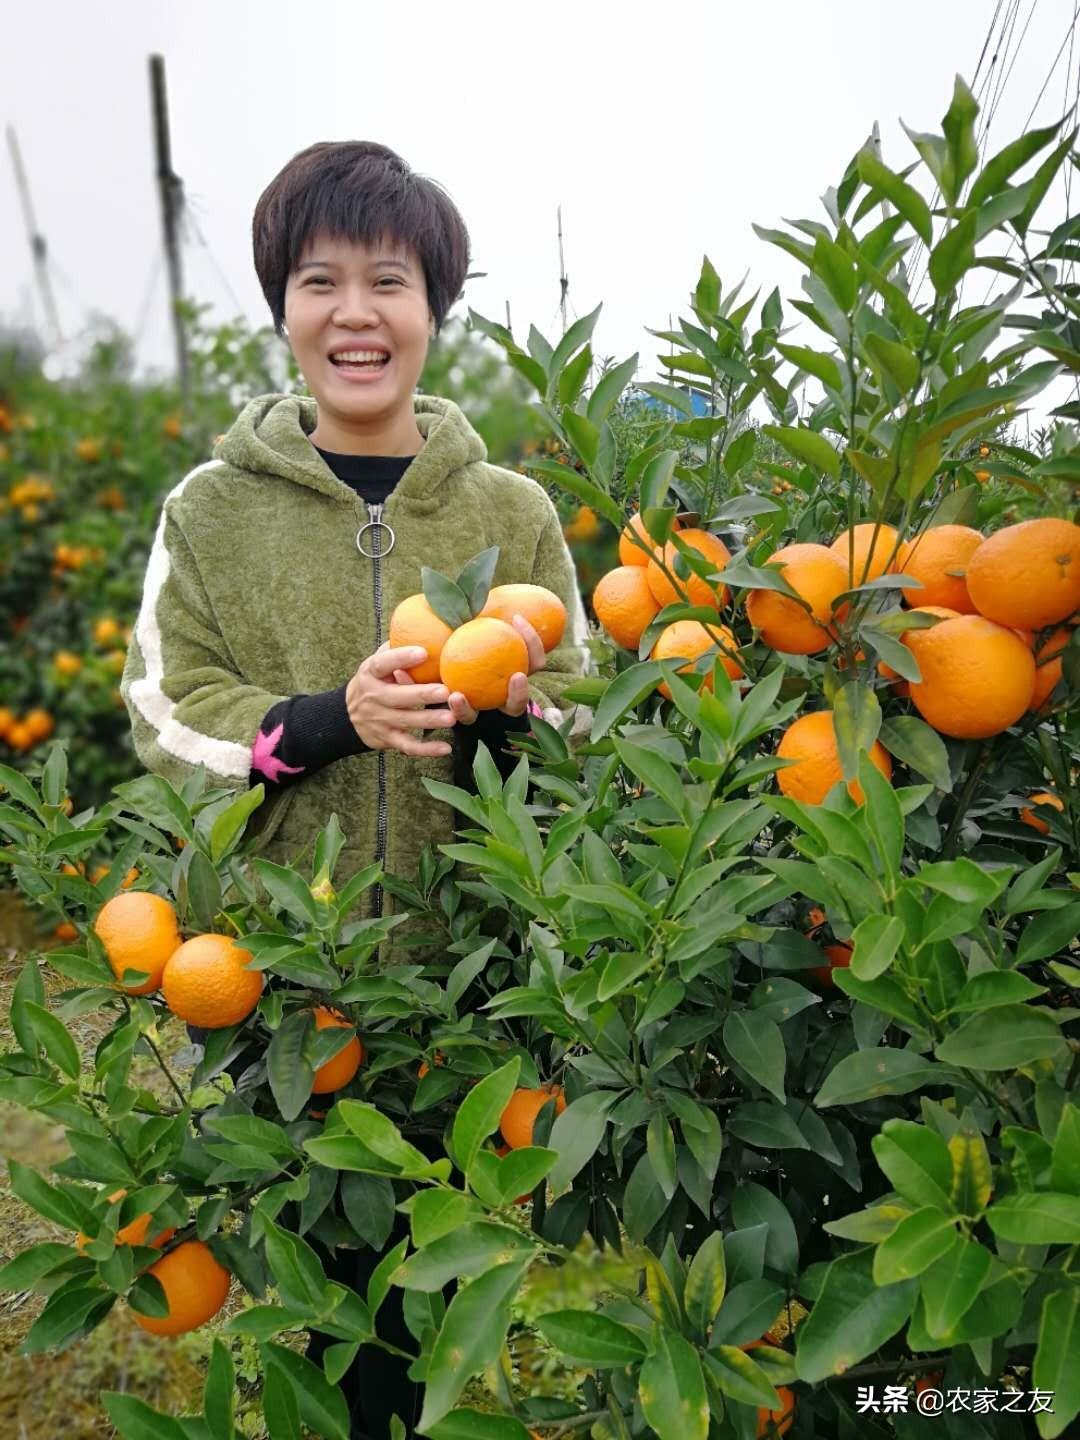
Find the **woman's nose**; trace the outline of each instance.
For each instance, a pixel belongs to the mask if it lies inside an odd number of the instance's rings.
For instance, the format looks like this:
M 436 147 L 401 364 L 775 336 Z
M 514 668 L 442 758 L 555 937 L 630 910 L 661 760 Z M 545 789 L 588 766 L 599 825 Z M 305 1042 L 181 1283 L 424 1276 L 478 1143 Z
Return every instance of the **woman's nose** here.
M 377 324 L 380 318 L 375 296 L 367 289 L 354 289 L 339 293 L 338 304 L 332 316 L 332 323 L 343 328 L 355 328 L 367 324 Z

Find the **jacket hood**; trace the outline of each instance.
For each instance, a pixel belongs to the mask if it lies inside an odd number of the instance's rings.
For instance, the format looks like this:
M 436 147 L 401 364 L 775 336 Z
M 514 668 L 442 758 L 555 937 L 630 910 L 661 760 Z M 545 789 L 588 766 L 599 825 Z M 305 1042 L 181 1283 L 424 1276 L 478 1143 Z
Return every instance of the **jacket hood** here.
M 284 478 L 350 504 L 354 493 L 335 477 L 309 439 L 317 423 L 317 401 L 307 396 L 269 394 L 251 399 L 213 449 L 214 456 L 236 469 Z M 441 397 L 413 394 L 414 416 L 425 443 L 394 489 L 409 500 L 434 500 L 438 490 L 447 477 L 464 466 L 486 460 L 486 445 L 455 403 Z

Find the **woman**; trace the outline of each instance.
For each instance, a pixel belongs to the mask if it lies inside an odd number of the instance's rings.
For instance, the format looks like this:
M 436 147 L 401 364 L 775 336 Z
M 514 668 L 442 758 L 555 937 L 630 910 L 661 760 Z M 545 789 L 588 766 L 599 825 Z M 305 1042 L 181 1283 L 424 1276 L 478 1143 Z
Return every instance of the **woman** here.
M 214 459 L 193 471 L 165 498 L 122 684 L 138 756 L 146 767 L 180 786 L 201 763 L 221 786 L 265 785 L 266 797 L 249 824 L 262 856 L 281 862 L 309 858 L 314 837 L 335 812 L 346 836 L 334 884 L 377 860 L 389 873 L 412 880 L 423 847 L 452 839 L 456 814 L 426 792 L 424 777 L 469 785 L 477 741 L 483 739 L 506 775 L 514 762 L 506 736 L 525 729 L 530 711 L 559 724 L 561 692 L 588 667 L 587 624 L 556 510 L 539 484 L 486 462 L 485 446 L 456 404 L 414 393 L 431 342 L 463 286 L 469 259 L 466 227 L 448 196 L 382 145 L 351 142 L 313 145 L 288 163 L 257 202 L 253 226 L 255 266 L 278 333 L 286 335 L 312 398 L 268 394 L 251 401 L 215 447 Z M 407 670 L 425 657 L 422 650 L 389 647 L 385 636 L 393 607 L 420 588 L 422 565 L 454 576 L 479 550 L 499 545 L 495 582 L 529 581 L 555 590 L 569 611 L 565 640 L 547 656 L 531 624 L 514 619 L 528 649 L 528 671 L 513 675 L 502 710 L 477 714 L 463 695 L 438 684 L 413 684 Z M 355 1435 L 384 1440 L 392 1413 L 414 1424 L 418 1393 L 399 1360 L 368 1346 L 341 1382 L 350 1396 Z M 319 1247 L 328 1274 L 364 1292 L 377 1256 L 371 1249 L 330 1251 Z M 392 1290 L 379 1315 L 380 1335 L 403 1348 L 415 1348 L 403 1324 L 400 1291 Z M 358 916 L 394 913 L 394 896 L 374 885 L 360 898 Z M 409 957 L 407 924 L 396 927 L 380 952 L 382 962 Z M 309 1354 L 317 1358 L 331 1341 L 315 1335 Z

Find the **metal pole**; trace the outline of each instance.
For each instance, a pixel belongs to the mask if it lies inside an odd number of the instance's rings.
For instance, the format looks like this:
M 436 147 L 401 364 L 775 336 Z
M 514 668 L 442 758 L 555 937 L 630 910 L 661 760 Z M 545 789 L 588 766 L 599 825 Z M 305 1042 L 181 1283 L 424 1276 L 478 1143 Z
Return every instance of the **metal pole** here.
M 38 228 L 27 179 L 15 130 L 9 125 L 6 131 L 8 144 L 23 212 L 27 234 L 33 258 L 35 279 L 51 335 L 51 343 L 60 344 L 63 338 L 48 268 L 47 247 L 45 238 Z
M 150 74 L 156 169 L 160 197 L 171 312 L 175 343 L 178 381 L 185 400 L 189 392 L 189 370 L 186 329 L 179 305 L 183 298 L 183 282 L 178 233 L 178 223 L 184 202 L 182 181 L 173 171 L 172 164 L 164 64 L 163 56 L 153 54 L 150 58 Z
M 561 213 L 561 205 L 557 209 L 559 258 L 560 266 L 560 310 L 562 335 L 566 333 L 567 325 L 566 307 L 568 288 L 568 277 L 565 272 L 563 249 L 563 239 Z

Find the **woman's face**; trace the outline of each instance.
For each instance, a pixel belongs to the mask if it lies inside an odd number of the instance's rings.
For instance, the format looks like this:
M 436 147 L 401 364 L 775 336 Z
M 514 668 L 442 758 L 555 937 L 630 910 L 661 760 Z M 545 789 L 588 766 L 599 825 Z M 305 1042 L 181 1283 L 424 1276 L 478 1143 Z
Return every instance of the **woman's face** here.
M 355 242 L 319 235 L 308 246 L 285 285 L 285 322 L 291 350 L 322 415 L 344 430 L 355 428 L 358 434 L 413 415 L 412 397 L 425 362 L 433 324 L 422 266 L 412 249 L 388 240 L 370 249 Z

